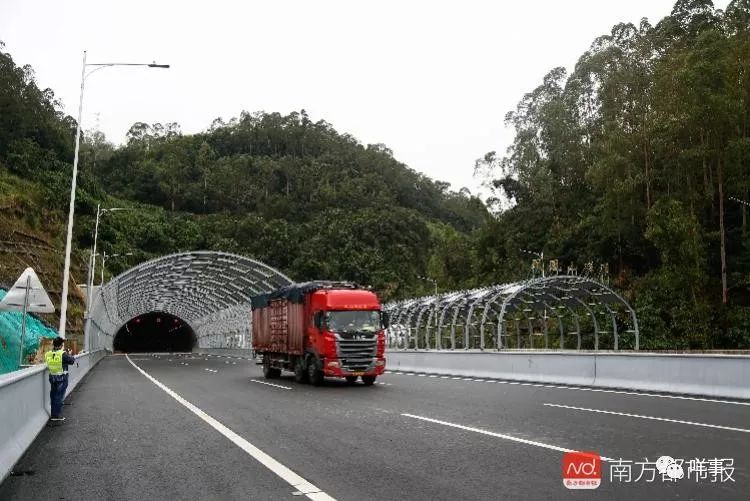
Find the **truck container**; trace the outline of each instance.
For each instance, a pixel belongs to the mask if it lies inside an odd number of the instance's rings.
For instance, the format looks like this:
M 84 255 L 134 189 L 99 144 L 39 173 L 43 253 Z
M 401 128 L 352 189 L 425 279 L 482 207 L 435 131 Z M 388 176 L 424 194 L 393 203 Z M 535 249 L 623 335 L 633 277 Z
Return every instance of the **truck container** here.
M 387 326 L 387 315 L 382 312 L 378 296 L 371 291 L 348 282 L 315 281 L 288 285 L 274 292 L 252 297 L 252 345 L 261 362 L 265 378 L 278 378 L 283 370 L 293 372 L 297 383 L 309 382 L 318 386 L 328 377 L 344 378 L 352 384 L 360 377 L 365 385 L 372 385 L 385 368 L 385 337 L 384 330 Z

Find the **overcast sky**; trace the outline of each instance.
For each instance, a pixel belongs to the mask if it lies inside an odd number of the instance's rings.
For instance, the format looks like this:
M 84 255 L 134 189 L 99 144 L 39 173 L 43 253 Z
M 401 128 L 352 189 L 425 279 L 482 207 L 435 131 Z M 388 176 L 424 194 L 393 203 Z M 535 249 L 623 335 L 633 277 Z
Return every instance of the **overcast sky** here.
M 512 131 L 504 127 L 503 116 L 555 66 L 571 67 L 597 36 L 607 33 L 616 22 L 637 22 L 647 16 L 653 24 L 671 11 L 674 0 L 598 0 L 450 1 L 248 1 L 134 0 L 120 1 L 0 0 L 0 37 L 18 65 L 32 64 L 41 88 L 51 87 L 72 116 L 77 114 L 82 52 L 88 50 L 88 62 L 156 62 L 172 64 L 172 69 L 107 68 L 87 79 L 83 120 L 85 130 L 98 126 L 112 142 L 121 143 L 133 122 L 178 122 L 186 134 L 206 129 L 215 117 L 232 118 L 243 110 L 287 113 L 305 108 L 313 120 L 326 119 L 340 132 L 348 132 L 364 143 L 385 143 L 399 160 L 433 178 L 448 181 L 456 191 L 465 186 L 476 192 L 479 183 L 472 178 L 474 160 L 490 150 L 504 151 L 512 140 Z M 717 7 L 724 8 L 729 0 L 718 0 Z

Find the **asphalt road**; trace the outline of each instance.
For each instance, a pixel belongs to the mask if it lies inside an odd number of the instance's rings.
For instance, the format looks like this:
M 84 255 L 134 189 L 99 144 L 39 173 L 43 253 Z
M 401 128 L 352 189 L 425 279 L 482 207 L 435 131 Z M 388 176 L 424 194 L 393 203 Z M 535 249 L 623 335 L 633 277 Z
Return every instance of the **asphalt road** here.
M 17 471 L 32 470 L 34 475 L 10 476 L 0 487 L 0 499 L 300 499 L 300 490 L 317 500 L 327 495 L 338 500 L 533 499 L 747 499 L 750 491 L 750 402 L 728 402 L 492 381 L 394 373 L 386 374 L 372 388 L 332 380 L 322 387 L 295 384 L 291 376 L 269 381 L 262 379 L 260 368 L 245 360 L 219 356 L 139 355 L 109 357 L 101 362 L 73 395 L 64 426 L 46 428 L 17 467 Z M 602 462 L 602 484 L 596 491 L 567 490 L 562 481 L 562 459 L 565 450 L 593 451 L 610 460 Z M 685 479 L 664 481 L 652 463 L 665 454 L 684 461 Z M 307 491 L 258 462 L 256 447 L 314 487 Z M 621 458 L 620 479 L 611 479 L 611 471 Z M 695 460 L 724 459 L 713 465 Z M 699 472 L 687 470 L 691 458 Z

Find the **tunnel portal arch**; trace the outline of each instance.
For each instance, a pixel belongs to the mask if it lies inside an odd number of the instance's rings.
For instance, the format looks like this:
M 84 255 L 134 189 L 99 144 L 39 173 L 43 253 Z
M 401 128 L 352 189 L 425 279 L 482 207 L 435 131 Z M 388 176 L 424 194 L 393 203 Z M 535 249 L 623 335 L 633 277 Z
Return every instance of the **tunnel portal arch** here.
M 254 259 L 230 253 L 207 251 L 195 251 L 164 256 L 135 266 L 112 279 L 95 294 L 86 327 L 89 350 L 104 348 L 113 351 L 115 335 L 132 319 L 156 312 L 176 317 L 191 327 L 195 334 L 195 346 L 201 348 L 249 348 L 250 332 L 250 298 L 258 294 L 269 292 L 292 282 L 289 277 L 272 267 Z

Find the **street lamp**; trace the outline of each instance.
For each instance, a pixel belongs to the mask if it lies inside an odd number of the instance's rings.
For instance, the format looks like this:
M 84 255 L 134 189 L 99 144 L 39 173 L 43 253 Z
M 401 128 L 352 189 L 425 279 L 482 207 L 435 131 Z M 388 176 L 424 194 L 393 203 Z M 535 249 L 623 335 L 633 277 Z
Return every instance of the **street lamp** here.
M 429 277 L 421 276 L 417 276 L 418 279 L 420 279 L 433 283 L 434 287 L 434 295 L 436 296 L 438 295 L 437 280 Z
M 87 295 L 88 299 L 86 308 L 87 316 L 90 315 L 91 302 L 93 298 L 93 287 L 96 261 L 97 251 L 98 227 L 99 227 L 100 217 L 108 213 L 120 211 L 137 210 L 134 208 L 126 208 L 118 207 L 101 209 L 100 204 L 97 204 L 97 211 L 93 247 L 89 262 L 89 279 L 87 283 Z
M 81 76 L 80 93 L 74 159 L 68 220 L 66 242 L 65 256 L 60 313 L 59 336 L 64 339 L 66 326 L 67 304 L 68 287 L 70 268 L 70 261 L 72 241 L 73 220 L 74 212 L 76 189 L 82 115 L 82 110 L 84 91 L 84 86 L 86 78 L 95 72 L 106 67 L 119 66 L 139 66 L 153 68 L 169 68 L 169 65 L 163 65 L 154 63 L 86 63 L 86 58 L 87 54 L 84 50 Z M 86 71 L 87 67 L 95 67 L 87 75 Z
M 118 207 L 101 209 L 100 204 L 97 204 L 97 211 L 94 236 L 94 242 L 89 261 L 87 284 L 87 299 L 85 312 L 84 345 L 90 351 L 88 347 L 89 341 L 89 330 L 91 311 L 93 299 L 93 289 L 95 277 L 95 270 L 97 251 L 98 227 L 99 227 L 100 217 L 107 213 L 115 212 L 119 211 L 136 210 L 135 208 L 124 208 Z
M 107 260 L 117 257 L 132 256 L 134 253 L 130 252 L 123 254 L 114 254 L 108 255 L 105 251 L 102 255 L 101 279 L 100 283 L 100 287 L 103 287 L 104 277 L 105 265 Z

